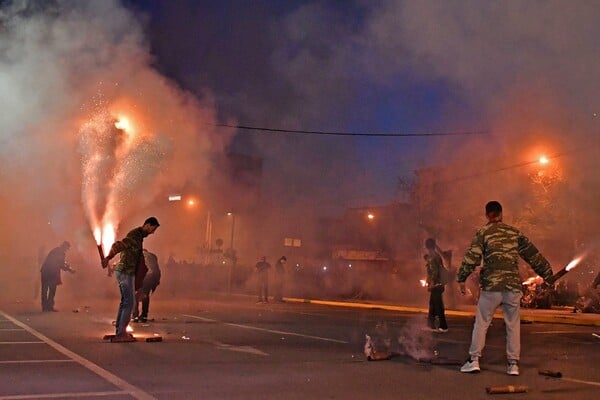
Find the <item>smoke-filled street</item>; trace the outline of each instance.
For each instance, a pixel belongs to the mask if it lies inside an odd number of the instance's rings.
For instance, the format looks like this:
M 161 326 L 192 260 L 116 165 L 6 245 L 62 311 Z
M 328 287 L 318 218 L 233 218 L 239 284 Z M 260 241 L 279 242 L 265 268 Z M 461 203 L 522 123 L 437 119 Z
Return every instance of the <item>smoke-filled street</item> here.
M 544 323 L 522 324 L 522 376 L 512 377 L 505 374 L 503 321 L 496 318 L 490 330 L 481 373 L 476 375 L 460 374 L 458 365 L 435 365 L 435 359 L 449 363 L 464 360 L 470 338 L 473 317 L 449 316 L 449 333 L 442 334 L 426 331 L 424 314 L 291 303 L 279 304 L 255 304 L 253 296 L 225 296 L 212 293 L 196 299 L 156 300 L 151 313 L 152 321 L 131 325 L 138 340 L 134 343 L 113 343 L 103 340 L 103 335 L 113 333 L 114 304 L 110 301 L 94 301 L 52 313 L 33 312 L 27 304 L 2 303 L 0 318 L 0 399 L 46 398 L 161 399 L 331 399 L 335 398 L 354 399 L 377 398 L 444 399 L 486 398 L 486 387 L 525 385 L 529 388 L 526 399 L 591 399 L 600 388 L 598 337 L 593 335 L 599 327 Z M 364 351 L 366 333 L 379 342 L 389 341 L 391 349 L 404 349 L 405 353 L 384 361 L 367 361 Z M 562 379 L 539 375 L 538 370 L 560 371 Z M 162 342 L 144 342 L 145 338 L 162 337 Z
M 525 399 L 592 399 L 599 393 L 600 227 L 600 79 L 600 7 L 594 1 L 366 0 L 0 0 L 0 400 L 57 398 L 148 399 L 474 399 L 504 391 Z M 353 302 L 354 307 L 338 306 L 334 302 Z

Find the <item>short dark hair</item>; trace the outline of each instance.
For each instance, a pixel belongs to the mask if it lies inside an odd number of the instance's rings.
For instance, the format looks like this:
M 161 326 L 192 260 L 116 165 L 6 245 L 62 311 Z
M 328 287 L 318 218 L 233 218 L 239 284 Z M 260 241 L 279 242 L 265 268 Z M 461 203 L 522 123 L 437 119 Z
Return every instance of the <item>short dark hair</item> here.
M 501 204 L 497 201 L 491 201 L 486 204 L 485 209 L 486 216 L 490 215 L 491 213 L 491 216 L 495 217 L 499 216 L 500 213 L 502 213 L 502 208 Z
M 425 247 L 428 249 L 432 250 L 436 248 L 436 243 L 435 239 L 431 238 L 427 238 L 425 242 Z
M 159 227 L 160 225 L 156 217 L 150 217 L 145 220 L 144 225 L 148 224 L 154 226 Z

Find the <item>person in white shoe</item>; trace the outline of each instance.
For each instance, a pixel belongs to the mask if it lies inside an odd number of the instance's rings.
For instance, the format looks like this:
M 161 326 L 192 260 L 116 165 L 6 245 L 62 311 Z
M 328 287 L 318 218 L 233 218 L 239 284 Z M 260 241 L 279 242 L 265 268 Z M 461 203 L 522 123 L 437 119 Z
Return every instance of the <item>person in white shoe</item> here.
M 518 363 L 520 358 L 520 304 L 522 284 L 518 269 L 519 257 L 529 264 L 546 282 L 553 274 L 550 264 L 532 243 L 517 229 L 502 222 L 502 205 L 496 201 L 491 201 L 486 204 L 485 211 L 488 223 L 477 231 L 470 246 L 465 255 L 457 275 L 457 280 L 462 295 L 466 293 L 465 281 L 470 274 L 483 262 L 480 274 L 481 293 L 478 302 L 468 359 L 460 369 L 461 372 L 480 372 L 479 360 L 485 345 L 487 331 L 497 307 L 502 306 L 506 330 L 506 352 L 508 363 L 506 372 L 510 375 L 519 375 Z

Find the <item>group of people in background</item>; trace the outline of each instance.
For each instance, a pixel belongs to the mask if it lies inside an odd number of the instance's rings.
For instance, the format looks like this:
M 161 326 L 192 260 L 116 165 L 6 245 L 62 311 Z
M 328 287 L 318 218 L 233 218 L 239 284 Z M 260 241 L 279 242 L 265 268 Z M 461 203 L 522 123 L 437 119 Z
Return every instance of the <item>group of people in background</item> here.
M 257 276 L 258 292 L 258 299 L 257 303 L 269 303 L 269 270 L 271 269 L 271 265 L 267 261 L 266 256 L 261 256 L 258 262 L 256 263 L 255 268 Z M 283 290 L 285 279 L 285 265 L 287 261 L 287 257 L 283 256 L 278 259 L 275 265 L 273 289 L 274 294 L 273 299 L 276 302 L 284 302 L 283 295 Z
M 467 278 L 478 270 L 480 288 L 468 359 L 459 371 L 469 373 L 481 371 L 479 362 L 485 345 L 486 335 L 496 309 L 502 306 L 506 330 L 507 375 L 519 375 L 520 345 L 520 301 L 522 294 L 522 284 L 518 266 L 519 258 L 524 259 L 546 283 L 553 275 L 550 264 L 531 242 L 518 229 L 502 222 L 502 205 L 496 201 L 489 201 L 484 208 L 488 222 L 476 232 L 459 268 L 456 278 L 461 294 L 465 295 Z M 143 248 L 143 239 L 154 232 L 160 225 L 154 216 L 144 220 L 143 225 L 130 231 L 125 238 L 114 243 L 109 253 L 102 261 L 103 268 L 107 268 L 111 259 L 120 253 L 120 259 L 113 270 L 119 286 L 121 297 L 116 320 L 116 333 L 113 342 L 127 342 L 136 340 L 125 331 L 133 315 L 134 321 L 146 322 L 149 308 L 149 296 L 159 284 L 161 275 L 156 256 Z M 448 332 L 443 295 L 448 274 L 435 239 L 430 238 L 425 241 L 427 278 L 426 282 L 430 295 L 427 321 L 429 328 L 441 333 Z M 64 260 L 70 244 L 65 241 L 46 256 L 41 269 L 42 281 L 42 311 L 55 311 L 54 300 L 57 285 L 61 284 L 60 271 L 76 272 Z M 272 266 L 263 255 L 255 265 L 258 288 L 258 303 L 269 303 L 269 272 Z M 282 255 L 275 264 L 273 288 L 275 302 L 284 302 L 283 293 L 286 257 Z M 600 284 L 600 273 L 592 286 Z M 142 304 L 141 313 L 138 304 L 140 300 Z

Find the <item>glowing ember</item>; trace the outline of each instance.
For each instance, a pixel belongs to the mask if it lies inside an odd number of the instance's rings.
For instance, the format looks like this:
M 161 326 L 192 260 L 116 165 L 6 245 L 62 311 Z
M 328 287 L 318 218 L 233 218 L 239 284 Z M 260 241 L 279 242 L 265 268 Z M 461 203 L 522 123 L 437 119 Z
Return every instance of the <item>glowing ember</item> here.
M 423 279 L 419 281 L 422 287 L 426 287 L 427 285 L 427 284 L 426 280 Z
M 129 325 L 126 327 L 126 332 L 130 333 L 134 332 L 133 328 Z
M 543 278 L 539 276 L 533 276 L 535 277 L 531 277 L 521 283 L 525 286 L 536 285 L 541 285 L 543 282 Z
M 565 268 L 566 271 L 569 271 L 578 265 L 582 258 L 583 257 L 580 257 L 576 258 L 570 262 L 569 263 Z
M 545 156 L 541 156 L 539 159 L 539 163 L 542 164 L 547 164 L 549 163 L 549 159 Z

